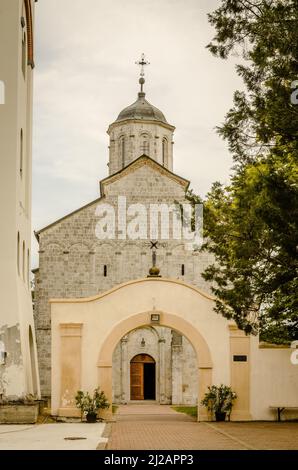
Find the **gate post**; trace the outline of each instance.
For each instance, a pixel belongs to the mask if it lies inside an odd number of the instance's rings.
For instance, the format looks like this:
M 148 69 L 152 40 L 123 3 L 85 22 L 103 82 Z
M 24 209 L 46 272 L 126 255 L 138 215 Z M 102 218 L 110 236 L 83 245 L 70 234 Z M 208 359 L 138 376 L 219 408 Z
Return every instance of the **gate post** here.
M 98 383 L 100 388 L 105 394 L 109 403 L 110 403 L 110 407 L 108 409 L 100 411 L 100 416 L 107 421 L 111 420 L 113 416 L 112 409 L 112 364 L 102 363 L 98 363 Z
M 209 412 L 208 411 L 205 407 L 201 406 L 201 401 L 204 397 L 204 396 L 207 391 L 207 387 L 212 385 L 212 367 L 199 367 L 198 370 L 198 383 L 199 387 L 198 394 L 198 421 L 211 421 L 211 417 Z

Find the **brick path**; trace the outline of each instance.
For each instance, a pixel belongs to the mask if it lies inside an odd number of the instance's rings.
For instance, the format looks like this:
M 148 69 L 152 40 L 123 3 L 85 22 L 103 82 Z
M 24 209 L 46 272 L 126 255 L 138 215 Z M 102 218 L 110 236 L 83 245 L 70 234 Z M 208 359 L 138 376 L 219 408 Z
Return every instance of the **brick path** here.
M 121 405 L 116 416 L 116 421 L 113 425 L 107 448 L 109 450 L 223 450 L 272 449 L 298 449 L 298 423 L 255 422 L 241 423 L 199 423 L 190 417 L 172 410 L 170 406 L 154 404 L 150 405 Z

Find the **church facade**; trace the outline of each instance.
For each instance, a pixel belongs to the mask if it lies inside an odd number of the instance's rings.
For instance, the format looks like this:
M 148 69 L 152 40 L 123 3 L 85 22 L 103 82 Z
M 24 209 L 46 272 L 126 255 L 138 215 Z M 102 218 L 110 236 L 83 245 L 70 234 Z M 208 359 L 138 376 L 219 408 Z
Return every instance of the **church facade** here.
M 170 207 L 175 204 L 187 203 L 185 194 L 190 182 L 173 173 L 173 133 L 175 128 L 168 123 L 163 113 L 149 103 L 145 98 L 145 93 L 141 90 L 135 103 L 121 111 L 116 121 L 109 126 L 108 133 L 110 138 L 109 153 L 109 176 L 100 183 L 101 195 L 99 199 L 67 216 L 36 233 L 39 243 L 39 269 L 35 271 L 35 317 L 40 369 L 41 390 L 44 397 L 51 397 L 51 324 L 49 299 L 54 298 L 84 298 L 105 292 L 115 286 L 134 279 L 146 277 L 152 264 L 152 252 L 150 248 L 150 226 L 139 228 L 141 238 L 134 239 L 121 232 L 119 219 L 120 205 L 125 200 L 124 212 L 140 204 L 149 212 L 152 205 L 164 204 Z M 130 333 L 116 348 L 114 360 L 115 370 L 123 372 L 114 374 L 114 402 L 126 402 L 130 400 L 129 377 L 125 379 L 121 362 L 124 349 L 132 349 L 140 355 L 143 351 L 141 340 L 146 336 L 147 348 L 156 363 L 157 383 L 155 395 L 161 403 L 182 403 L 195 404 L 197 400 L 196 382 L 192 383 L 192 370 L 196 362 L 195 354 L 187 339 L 170 330 L 163 332 L 157 328 Z M 168 278 L 180 279 L 208 291 L 209 287 L 201 277 L 201 273 L 208 263 L 208 255 L 200 253 L 178 239 L 162 239 L 158 236 L 157 262 L 161 275 Z M 114 207 L 117 220 L 115 232 L 111 238 L 99 239 L 95 236 L 99 219 L 97 214 L 101 206 Z M 188 363 L 190 372 L 182 374 L 182 363 Z M 173 220 L 169 213 L 169 234 L 171 235 Z M 166 355 L 166 363 L 160 368 L 161 356 Z M 179 381 L 179 390 L 172 394 Z M 130 221 L 128 213 L 126 224 Z M 160 353 L 162 343 L 164 351 Z M 179 369 L 180 377 L 176 376 Z
M 212 260 L 210 255 L 199 251 L 196 240 L 176 236 L 181 227 L 177 221 L 177 208 L 186 207 L 189 182 L 173 172 L 173 135 L 175 127 L 168 123 L 163 113 L 145 99 L 143 73 L 140 81 L 141 89 L 135 102 L 123 110 L 109 128 L 109 175 L 100 182 L 100 198 L 35 233 L 39 243 L 39 269 L 35 270 L 35 320 L 42 395 L 51 399 L 52 415 L 78 416 L 73 397 L 79 389 L 92 391 L 97 385 L 103 389 L 111 403 L 143 402 L 149 399 L 161 404 L 175 404 L 198 405 L 198 420 L 208 420 L 212 417 L 199 405 L 209 385 L 224 383 L 236 391 L 238 397 L 231 416 L 231 420 L 274 419 L 271 406 L 280 401 L 294 402 L 298 387 L 297 374 L 290 360 L 291 349 L 259 344 L 258 338 L 246 336 L 235 324 L 214 312 L 215 301 L 210 292 L 210 286 L 203 280 L 202 273 Z M 163 211 L 167 212 L 165 227 L 160 226 Z

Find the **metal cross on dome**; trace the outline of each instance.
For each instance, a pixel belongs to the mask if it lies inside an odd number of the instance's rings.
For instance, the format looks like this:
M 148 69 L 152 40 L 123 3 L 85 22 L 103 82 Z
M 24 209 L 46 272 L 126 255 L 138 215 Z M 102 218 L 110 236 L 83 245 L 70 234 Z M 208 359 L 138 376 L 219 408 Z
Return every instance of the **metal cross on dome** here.
M 135 62 L 135 64 L 140 66 L 141 68 L 140 76 L 143 77 L 144 77 L 145 73 L 145 66 L 150 65 L 150 63 L 146 58 L 144 53 L 142 53 L 141 58 L 139 61 Z

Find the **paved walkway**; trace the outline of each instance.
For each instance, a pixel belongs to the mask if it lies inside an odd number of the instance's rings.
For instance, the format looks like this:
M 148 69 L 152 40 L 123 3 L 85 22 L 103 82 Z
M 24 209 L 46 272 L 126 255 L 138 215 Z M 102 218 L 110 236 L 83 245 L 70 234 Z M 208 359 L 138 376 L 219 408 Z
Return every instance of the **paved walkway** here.
M 107 439 L 101 436 L 104 434 L 105 425 L 101 423 L 90 424 L 90 423 L 57 423 L 53 424 L 46 424 L 26 426 L 20 425 L 0 425 L 0 450 L 96 450 L 100 444 L 105 444 Z
M 298 449 L 298 423 L 255 422 L 241 423 L 198 423 L 192 418 L 184 414 L 175 412 L 169 405 L 136 405 L 120 405 L 116 417 L 116 421 L 113 425 L 107 447 L 108 450 L 232 450 Z

